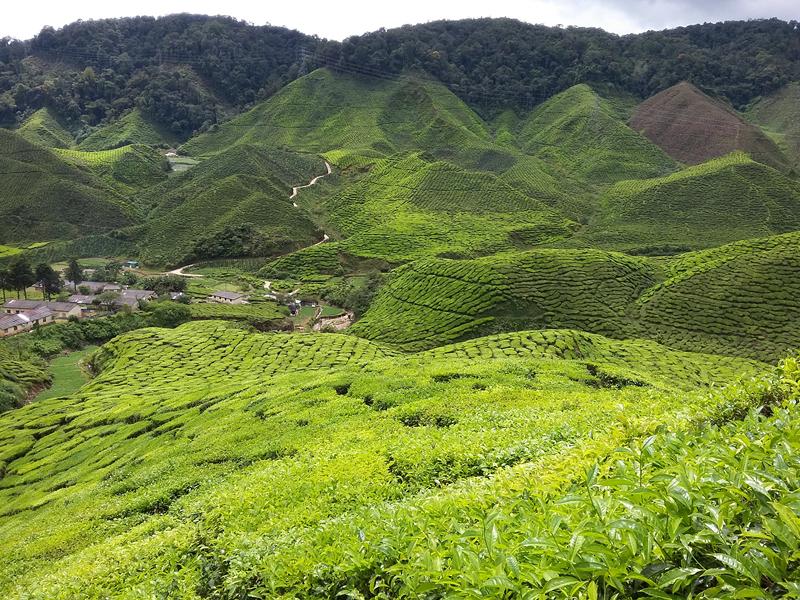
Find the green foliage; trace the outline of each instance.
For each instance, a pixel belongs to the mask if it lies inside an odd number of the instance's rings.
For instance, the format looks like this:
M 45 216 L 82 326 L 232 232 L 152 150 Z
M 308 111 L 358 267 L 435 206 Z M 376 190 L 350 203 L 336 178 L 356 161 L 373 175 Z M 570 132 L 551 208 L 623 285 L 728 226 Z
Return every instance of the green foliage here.
M 583 333 L 555 331 L 529 337 L 515 355 L 504 352 L 514 340 L 492 339 L 463 348 L 479 348 L 475 358 L 460 358 L 458 345 L 444 352 L 398 357 L 374 343 L 339 334 L 255 334 L 213 322 L 195 322 L 173 330 L 143 329 L 111 341 L 94 355 L 93 366 L 98 375 L 70 399 L 44 400 L 0 416 L 0 438 L 6 463 L 0 494 L 3 501 L 0 588 L 9 595 L 90 596 L 134 589 L 158 596 L 168 593 L 187 598 L 203 593 L 298 597 L 329 596 L 379 580 L 403 585 L 415 576 L 434 577 L 418 566 L 401 567 L 437 537 L 471 535 L 469 528 L 447 526 L 455 515 L 482 515 L 486 505 L 520 499 L 521 489 L 554 491 L 569 483 L 585 463 L 666 422 L 678 428 L 689 420 L 721 410 L 731 398 L 692 390 L 742 374 L 757 374 L 763 366 L 748 361 L 674 352 L 653 343 L 616 342 Z M 456 568 L 453 572 L 480 577 L 492 559 L 481 557 L 470 569 Z M 407 543 L 423 526 L 422 541 Z M 440 507 L 450 512 L 437 522 Z M 741 398 L 742 407 L 758 401 Z
M 257 302 L 259 303 L 234 305 L 215 303 L 192 303 L 189 307 L 192 319 L 206 319 L 239 320 L 260 326 L 282 320 L 287 316 L 285 310 L 280 310 L 274 302 Z
M 169 302 L 157 302 L 148 306 L 149 318 L 153 325 L 159 327 L 175 327 L 192 319 L 192 312 L 189 307 L 181 303 Z
M 577 328 L 622 338 L 630 328 L 626 310 L 644 290 L 654 283 L 653 269 L 646 261 L 619 254 L 591 251 L 536 250 L 524 253 L 500 255 L 477 260 L 427 259 L 413 262 L 394 271 L 363 318 L 350 329 L 353 334 L 397 345 L 410 351 L 428 348 L 488 332 L 520 329 Z
M 155 185 L 167 178 L 167 164 L 164 158 L 158 151 L 143 145 L 129 145 L 112 149 L 92 152 L 76 150 L 54 150 L 57 154 L 77 166 L 88 169 L 108 185 L 121 194 L 132 194 Z
M 665 175 L 677 167 L 676 163 L 661 150 L 644 137 L 626 126 L 609 102 L 603 99 L 587 85 L 581 83 L 557 95 L 540 105 L 524 120 L 519 135 L 519 144 L 527 152 L 563 170 L 568 177 L 589 182 L 595 186 L 626 179 Z
M 669 263 L 668 279 L 643 294 L 636 303 L 636 310 L 641 332 L 663 343 L 682 349 L 737 355 L 775 361 L 800 346 L 800 337 L 794 324 L 800 319 L 800 283 L 797 278 L 800 237 L 796 232 L 784 235 L 734 243 L 714 249 L 682 255 Z
M 251 223 L 262 239 L 261 248 L 267 251 L 287 252 L 318 240 L 321 235 L 305 213 L 292 206 L 290 198 L 291 187 L 307 181 L 325 171 L 321 160 L 311 156 L 254 146 L 239 145 L 172 178 L 140 195 L 138 202 L 144 207 L 151 207 L 147 224 L 137 235 L 140 239 L 140 256 L 146 261 L 158 265 L 176 264 L 190 261 L 198 244 L 202 249 L 244 223 Z

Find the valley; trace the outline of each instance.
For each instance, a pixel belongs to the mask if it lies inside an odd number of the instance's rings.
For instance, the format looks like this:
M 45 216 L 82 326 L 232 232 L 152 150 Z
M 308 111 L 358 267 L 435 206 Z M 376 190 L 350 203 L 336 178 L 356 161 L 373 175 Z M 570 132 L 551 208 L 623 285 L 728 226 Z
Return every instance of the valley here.
M 0 491 L 0 597 L 25 599 L 464 598 L 794 598 L 800 594 L 800 201 L 797 25 L 779 20 L 734 21 L 617 37 L 597 29 L 545 27 L 506 19 L 433 22 L 331 42 L 289 30 L 215 17 L 177 16 L 88 21 L 0 48 L 0 318 Z

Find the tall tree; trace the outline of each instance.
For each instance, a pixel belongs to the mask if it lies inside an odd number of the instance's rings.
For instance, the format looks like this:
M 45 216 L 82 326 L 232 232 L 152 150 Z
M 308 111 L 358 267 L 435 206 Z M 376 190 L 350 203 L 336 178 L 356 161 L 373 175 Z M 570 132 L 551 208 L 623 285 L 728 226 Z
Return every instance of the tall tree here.
M 9 275 L 11 286 L 16 290 L 18 299 L 21 291 L 27 300 L 27 288 L 36 282 L 36 277 L 26 257 L 19 257 L 9 266 Z
M 41 263 L 36 266 L 35 273 L 36 280 L 41 286 L 44 297 L 49 300 L 53 294 L 57 294 L 60 290 L 61 284 L 59 276 L 48 263 Z
M 67 279 L 73 283 L 74 290 L 77 294 L 77 289 L 78 285 L 83 281 L 83 271 L 76 258 L 69 259 L 69 262 L 65 274 Z
M 6 301 L 6 291 L 10 286 L 10 275 L 8 269 L 4 268 L 0 268 L 0 291 L 2 294 L 2 299 L 5 304 Z

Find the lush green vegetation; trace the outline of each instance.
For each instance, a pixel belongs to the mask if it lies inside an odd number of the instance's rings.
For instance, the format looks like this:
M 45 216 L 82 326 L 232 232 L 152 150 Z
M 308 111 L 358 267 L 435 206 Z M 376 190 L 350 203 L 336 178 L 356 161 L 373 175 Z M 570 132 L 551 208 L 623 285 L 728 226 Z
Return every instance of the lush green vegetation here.
M 49 148 L 68 148 L 72 146 L 74 141 L 69 131 L 60 123 L 58 118 L 48 108 L 41 108 L 29 116 L 22 124 L 17 131 L 18 134 L 30 142 Z
M 28 286 L 85 268 L 85 276 L 166 293 L 185 291 L 178 302 L 156 301 L 131 314 L 54 324 L 0 341 L 0 597 L 28 599 L 121 598 L 579 599 L 800 597 L 798 463 L 800 310 L 800 189 L 792 165 L 798 71 L 795 24 L 770 21 L 708 25 L 618 38 L 598 30 L 533 26 L 505 19 L 434 23 L 354 37 L 340 44 L 226 19 L 182 16 L 76 23 L 28 42 L 0 41 L 0 122 L 15 129 L 0 130 L 0 279 L 33 298 L 50 292 Z M 251 303 L 235 306 L 202 301 L 218 290 L 245 292 Z M 309 333 L 327 320 L 341 333 Z M 727 102 L 747 109 L 748 124 Z
M 259 327 L 277 323 L 288 316 L 288 311 L 279 309 L 275 302 L 260 302 L 251 304 L 232 305 L 215 303 L 194 303 L 189 306 L 192 319 L 217 319 L 245 321 Z
M 49 597 L 106 594 L 134 590 L 141 593 L 199 597 L 224 588 L 235 594 L 326 596 L 349 589 L 367 590 L 370 581 L 402 586 L 437 578 L 413 564 L 419 544 L 382 545 L 379 540 L 415 536 L 419 525 L 433 536 L 470 535 L 467 528 L 452 529 L 434 516 L 441 510 L 485 515 L 485 504 L 517 498 L 522 485 L 539 499 L 564 487 L 588 465 L 667 422 L 674 431 L 703 416 L 732 414 L 763 401 L 763 396 L 741 390 L 712 395 L 697 388 L 759 373 L 765 366 L 742 360 L 671 351 L 652 342 L 618 342 L 565 330 L 489 339 L 402 358 L 373 343 L 338 334 L 253 334 L 212 321 L 185 325 L 175 330 L 143 329 L 106 344 L 93 358 L 99 375 L 69 400 L 44 400 L 0 417 L 5 465 L 0 487 L 4 569 L 0 584 L 10 594 Z M 476 577 L 492 564 L 492 556 L 483 556 L 468 571 Z M 432 553 L 439 546 L 431 539 L 423 545 Z M 548 477 L 529 478 L 540 469 L 547 469 Z M 532 549 L 520 560 L 539 560 Z
M 174 134 L 146 117 L 139 108 L 135 108 L 119 119 L 99 128 L 83 139 L 78 146 L 83 151 L 97 151 L 111 149 L 131 145 L 144 145 L 168 147 L 177 145 L 178 140 Z
M 40 401 L 47 398 L 63 397 L 70 395 L 75 392 L 90 379 L 89 374 L 86 369 L 84 362 L 90 354 L 96 350 L 96 346 L 90 345 L 82 349 L 74 351 L 58 357 L 51 361 L 48 369 L 52 378 L 52 383 L 49 388 L 37 395 L 35 400 Z
M 486 112 L 501 111 L 511 106 L 523 111 L 578 82 L 612 85 L 643 98 L 685 79 L 740 106 L 799 77 L 794 22 L 771 20 L 714 23 L 621 37 L 596 29 L 547 27 L 506 19 L 482 19 L 437 22 L 375 32 L 338 43 L 320 40 L 283 28 L 251 25 L 228 18 L 182 15 L 157 18 L 144 17 L 76 22 L 56 31 L 47 26 L 31 41 L 4 40 L 0 48 L 0 123 L 12 125 L 42 106 L 50 106 L 84 136 L 87 122 L 91 127 L 116 120 L 135 108 L 179 136 L 210 127 L 234 110 L 271 95 L 311 66 L 332 65 L 341 70 L 392 76 L 413 69 L 441 79 L 473 107 Z M 69 54 L 81 58 L 74 65 L 58 59 Z M 306 50 L 310 58 L 303 58 L 299 50 Z
M 33 144 L 12 132 L 0 129 L 0 218 L 0 239 L 3 243 L 14 242 L 35 242 L 59 239 L 73 239 L 127 225 L 133 221 L 133 209 L 126 198 L 109 188 L 108 184 L 87 170 L 82 169 L 49 150 Z
M 598 212 L 584 236 L 592 246 L 608 247 L 640 253 L 658 253 L 658 249 L 670 245 L 685 249 L 698 249 L 721 245 L 733 241 L 800 229 L 800 182 L 786 177 L 770 167 L 753 161 L 740 152 L 659 178 L 617 182 L 602 195 Z
M 290 251 L 318 240 L 322 236 L 306 214 L 296 209 L 289 198 L 292 186 L 305 183 L 314 176 L 324 172 L 323 160 L 312 156 L 248 145 L 239 145 L 182 173 L 176 174 L 161 184 L 151 188 L 138 197 L 140 206 L 150 208 L 147 225 L 137 235 L 140 239 L 140 254 L 144 260 L 157 264 L 176 264 L 210 256 L 229 256 L 228 250 L 213 250 L 232 235 L 231 228 L 248 222 L 257 231 L 261 240 L 253 250 L 267 255 Z

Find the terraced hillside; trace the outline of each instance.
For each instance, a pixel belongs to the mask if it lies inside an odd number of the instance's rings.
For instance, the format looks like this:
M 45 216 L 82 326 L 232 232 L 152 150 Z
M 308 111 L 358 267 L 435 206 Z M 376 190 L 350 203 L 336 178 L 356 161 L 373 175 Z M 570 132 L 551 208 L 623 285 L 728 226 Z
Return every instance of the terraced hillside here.
M 317 157 L 258 146 L 241 144 L 165 181 L 138 196 L 137 201 L 148 213 L 147 223 L 138 236 L 142 259 L 157 264 L 176 264 L 192 256 L 194 247 L 199 241 L 221 233 L 227 228 L 250 223 L 264 238 L 265 254 L 286 252 L 318 241 L 322 234 L 306 213 L 293 206 L 290 197 L 292 186 L 307 183 L 312 177 L 325 173 L 324 161 Z
M 128 200 L 87 169 L 80 168 L 51 151 L 29 142 L 13 132 L 0 129 L 0 241 L 5 242 L 38 242 L 59 239 L 74 239 L 103 232 L 130 224 L 135 220 L 135 212 Z
M 729 354 L 775 361 L 800 347 L 800 289 L 800 233 L 790 234 L 740 242 L 704 251 L 682 255 L 670 263 L 668 279 L 647 291 L 637 302 L 636 311 L 641 330 L 648 336 L 678 349 Z
M 761 401 L 743 392 L 714 397 L 702 390 L 712 382 L 758 374 L 765 366 L 747 361 L 671 351 L 651 342 L 616 342 L 582 333 L 559 331 L 495 337 L 401 359 L 375 343 L 337 334 L 305 335 L 253 334 L 212 321 L 186 325 L 174 330 L 147 329 L 127 334 L 105 346 L 93 361 L 100 374 L 71 398 L 47 399 L 1 416 L 0 542 L 0 589 L 5 596 L 43 598 L 134 593 L 195 598 L 220 592 L 281 597 L 333 596 L 345 589 L 367 590 L 371 581 L 393 581 L 393 596 L 408 596 L 407 587 L 438 577 L 402 563 L 417 553 L 408 543 L 381 547 L 379 540 L 415 536 L 420 527 L 437 536 L 457 531 L 428 520 L 457 508 L 463 515 L 517 497 L 522 488 L 554 492 L 625 441 L 643 439 L 664 422 L 675 430 L 704 415 L 736 411 Z M 482 555 L 472 561 L 475 576 L 492 558 Z M 407 515 L 424 508 L 426 517 L 411 527 Z M 520 553 L 524 565 L 536 557 Z
M 518 136 L 518 143 L 522 150 L 543 160 L 564 176 L 598 186 L 625 179 L 663 176 L 677 168 L 676 163 L 659 148 L 624 123 L 613 106 L 584 83 L 568 89 L 541 104 L 523 121 Z
M 48 108 L 43 108 L 36 111 L 24 121 L 16 131 L 22 137 L 32 143 L 48 148 L 70 148 L 74 142 L 73 136 L 53 113 Z
M 603 193 L 599 201 L 599 210 L 585 236 L 590 245 L 644 253 L 655 253 L 672 248 L 672 252 L 716 246 L 737 240 L 758 237 L 800 229 L 800 182 L 786 177 L 772 168 L 752 160 L 743 153 L 734 154 L 685 169 L 661 178 L 618 182 Z
M 755 160 L 785 171 L 788 165 L 785 154 L 759 128 L 749 123 L 729 107 L 709 97 L 688 82 L 682 82 L 655 95 L 639 105 L 630 120 L 631 128 L 641 132 L 676 160 L 689 164 L 696 164 L 740 150 L 749 153 Z
M 98 128 L 80 142 L 78 148 L 84 151 L 95 151 L 106 150 L 131 145 L 141 144 L 153 146 L 162 146 L 171 147 L 177 145 L 178 141 L 176 137 L 163 127 L 151 121 L 137 108 L 126 114 L 118 120 Z
M 575 224 L 547 207 L 544 203 L 526 195 L 491 173 L 468 171 L 444 162 L 426 160 L 422 154 L 414 153 L 394 156 L 388 159 L 376 161 L 368 174 L 325 201 L 328 225 L 342 237 L 341 249 L 355 256 L 401 262 L 425 256 L 479 256 L 536 244 L 570 235 Z
M 114 149 L 101 151 L 85 151 L 65 149 L 55 149 L 54 153 L 71 163 L 95 174 L 114 190 L 128 198 L 167 179 L 168 164 L 159 152 L 146 145 L 128 145 Z
M 653 267 L 644 260 L 595 250 L 537 250 L 523 253 L 501 255 L 475 260 L 421 260 L 397 269 L 362 319 L 350 329 L 353 334 L 394 345 L 405 350 L 419 350 L 490 332 L 529 329 L 575 328 L 623 338 L 632 325 L 625 311 L 655 280 Z
M 796 82 L 789 84 L 772 94 L 761 98 L 748 108 L 745 115 L 752 122 L 761 126 L 772 140 L 784 151 L 796 173 L 800 164 L 800 83 Z
M 191 155 L 210 155 L 240 143 L 285 147 L 321 154 L 329 151 L 346 149 L 368 156 L 383 156 L 404 150 L 425 150 L 437 156 L 479 168 L 490 168 L 510 160 L 503 151 L 493 146 L 488 130 L 475 113 L 445 87 L 432 81 L 405 77 L 394 79 L 362 77 L 320 69 L 289 84 L 273 97 L 212 131 L 190 140 L 181 148 Z

